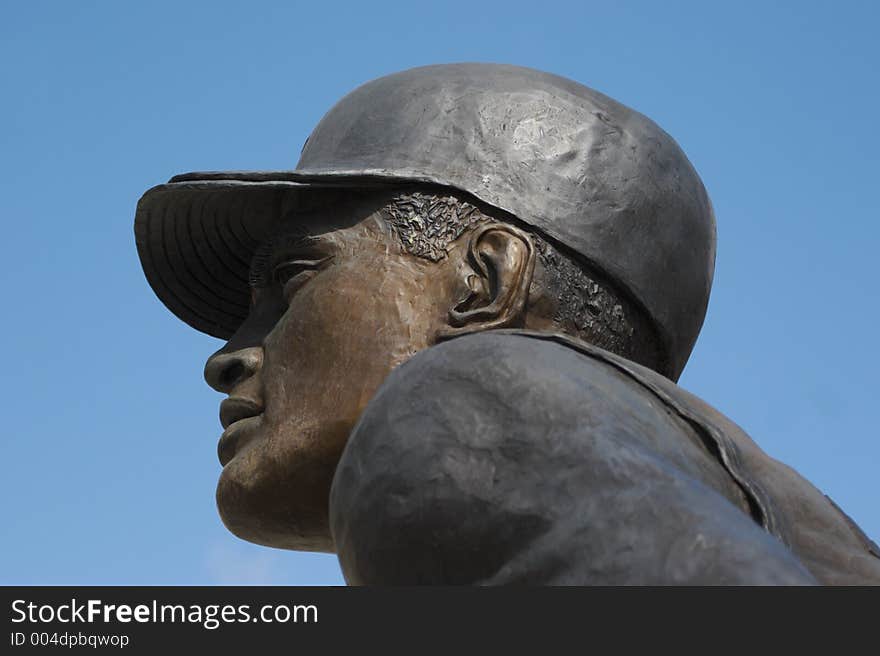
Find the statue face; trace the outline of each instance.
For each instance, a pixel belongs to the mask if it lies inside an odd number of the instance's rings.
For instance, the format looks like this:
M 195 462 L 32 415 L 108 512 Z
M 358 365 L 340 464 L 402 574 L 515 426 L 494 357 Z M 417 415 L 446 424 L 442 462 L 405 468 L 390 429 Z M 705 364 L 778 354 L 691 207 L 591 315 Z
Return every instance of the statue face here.
M 266 284 L 254 290 L 250 315 L 226 346 L 208 359 L 204 375 L 211 386 L 229 396 L 221 405 L 221 422 L 225 428 L 217 449 L 223 469 L 217 488 L 217 502 L 224 524 L 239 537 L 262 544 L 290 549 L 332 551 L 327 516 L 328 495 L 335 468 L 350 432 L 362 411 L 391 369 L 434 342 L 439 329 L 446 325 L 450 306 L 467 293 L 461 270 L 464 260 L 454 246 L 448 257 L 436 263 L 407 254 L 376 212 L 382 201 L 362 198 L 296 214 L 283 223 L 265 266 Z

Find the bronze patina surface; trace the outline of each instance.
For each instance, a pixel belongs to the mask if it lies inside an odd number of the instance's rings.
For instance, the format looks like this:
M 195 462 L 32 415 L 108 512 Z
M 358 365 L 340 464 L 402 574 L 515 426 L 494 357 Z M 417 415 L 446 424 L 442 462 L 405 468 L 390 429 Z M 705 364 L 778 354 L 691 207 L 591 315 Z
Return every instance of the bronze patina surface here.
M 370 82 L 345 97 L 318 123 L 294 171 L 184 174 L 148 191 L 139 202 L 135 226 L 139 254 L 149 283 L 169 309 L 193 327 L 229 341 L 205 364 L 205 380 L 228 398 L 222 402 L 217 501 L 223 522 L 238 536 L 270 547 L 336 552 L 351 584 L 406 583 L 680 584 L 880 584 L 880 551 L 844 513 L 796 472 L 764 454 L 738 426 L 675 384 L 702 325 L 714 269 L 715 227 L 711 203 L 692 165 L 673 139 L 643 115 L 570 80 L 513 65 L 460 64 L 417 68 Z

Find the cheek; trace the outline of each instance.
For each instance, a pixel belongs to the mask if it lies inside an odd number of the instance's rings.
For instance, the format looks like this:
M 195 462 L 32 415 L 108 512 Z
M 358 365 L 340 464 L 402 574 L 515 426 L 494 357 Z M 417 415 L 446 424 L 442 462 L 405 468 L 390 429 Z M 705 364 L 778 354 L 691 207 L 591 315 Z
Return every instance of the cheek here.
M 311 424 L 331 420 L 352 424 L 391 369 L 430 344 L 438 327 L 438 319 L 444 316 L 430 280 L 418 263 L 390 259 L 384 253 L 381 257 L 363 258 L 334 266 L 318 275 L 294 296 L 286 312 L 266 340 L 263 373 L 267 396 L 267 417 L 279 421 Z

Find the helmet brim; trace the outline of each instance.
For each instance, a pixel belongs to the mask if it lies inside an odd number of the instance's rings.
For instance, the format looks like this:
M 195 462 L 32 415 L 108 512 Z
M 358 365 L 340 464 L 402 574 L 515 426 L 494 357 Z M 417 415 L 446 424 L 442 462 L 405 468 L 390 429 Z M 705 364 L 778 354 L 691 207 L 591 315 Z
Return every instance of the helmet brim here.
M 155 294 L 172 313 L 196 330 L 221 339 L 229 339 L 248 315 L 250 303 L 249 275 L 252 258 L 257 248 L 293 201 L 294 196 L 315 188 L 340 187 L 363 188 L 397 183 L 401 181 L 438 183 L 432 177 L 413 174 L 410 178 L 384 171 L 260 171 L 256 172 L 195 172 L 174 176 L 169 182 L 149 189 L 138 202 L 134 225 L 137 250 L 146 277 Z
M 280 214 L 284 198 L 302 185 L 265 173 L 257 175 L 241 174 L 221 178 L 208 175 L 190 174 L 175 177 L 168 183 L 151 188 L 139 199 L 135 220 L 135 237 L 138 253 L 146 278 L 157 296 L 172 313 L 196 330 L 221 339 L 230 338 L 247 316 L 250 304 L 249 273 L 252 256 Z

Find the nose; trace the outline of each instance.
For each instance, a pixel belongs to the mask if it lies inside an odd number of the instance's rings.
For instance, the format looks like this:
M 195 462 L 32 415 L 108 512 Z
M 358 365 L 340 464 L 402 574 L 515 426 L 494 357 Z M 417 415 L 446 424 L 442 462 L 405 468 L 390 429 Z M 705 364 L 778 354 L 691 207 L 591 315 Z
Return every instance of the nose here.
M 204 377 L 209 386 L 221 393 L 230 393 L 232 389 L 252 376 L 259 370 L 262 364 L 263 356 L 262 347 L 248 347 L 230 352 L 219 351 L 207 359 L 204 372 Z

